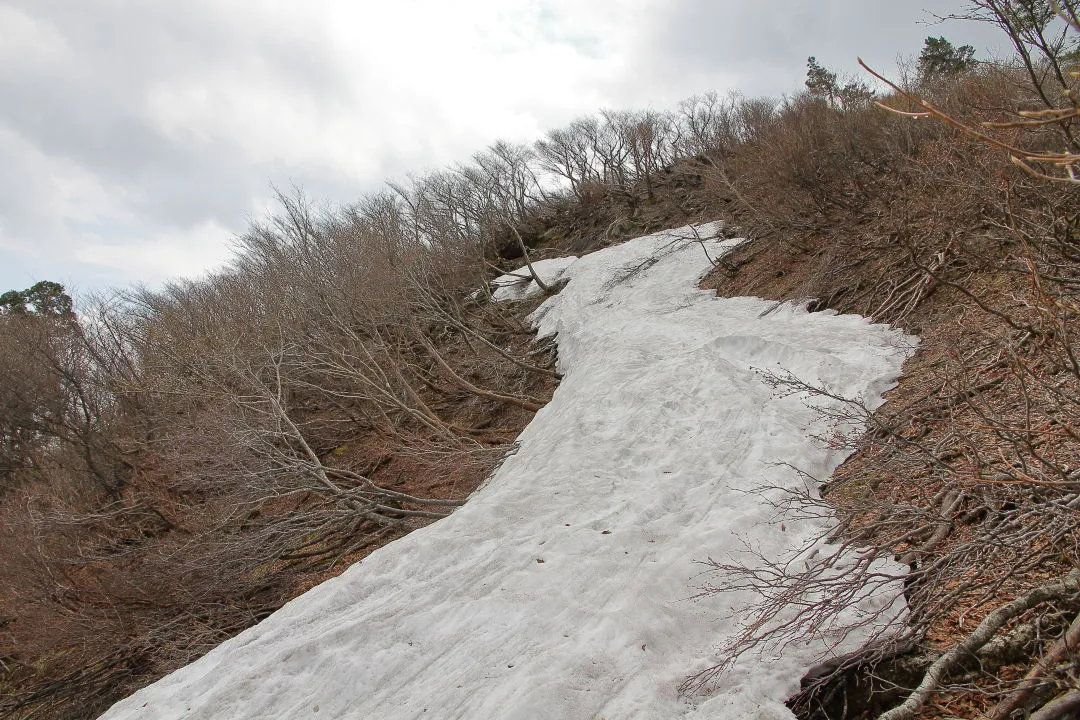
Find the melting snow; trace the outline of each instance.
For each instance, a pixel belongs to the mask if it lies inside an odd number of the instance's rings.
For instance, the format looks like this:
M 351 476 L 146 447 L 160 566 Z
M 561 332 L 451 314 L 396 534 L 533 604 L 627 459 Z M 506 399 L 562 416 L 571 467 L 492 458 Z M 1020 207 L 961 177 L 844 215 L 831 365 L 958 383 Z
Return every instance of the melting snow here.
M 821 430 L 819 418 L 795 397 L 777 398 L 754 368 L 780 368 L 876 406 L 911 349 L 900 334 L 856 316 L 840 316 L 746 298 L 720 299 L 695 287 L 710 265 L 703 247 L 685 229 L 644 237 L 541 272 L 564 273 L 570 283 L 535 312 L 541 335 L 557 334 L 563 380 L 551 401 L 522 433 L 519 450 L 453 516 L 398 539 L 197 661 L 112 707 L 105 718 L 380 718 L 555 719 L 791 718 L 783 702 L 826 647 L 789 646 L 775 656 L 750 658 L 734 668 L 710 695 L 680 699 L 676 687 L 689 674 L 712 663 L 716 647 L 738 629 L 729 613 L 750 597 L 691 598 L 701 580 L 695 560 L 729 555 L 744 543 L 778 558 L 822 529 L 816 521 L 787 522 L 786 530 L 753 488 L 802 483 L 786 462 L 820 479 L 844 458 L 808 436 Z M 733 243 L 707 240 L 713 257 Z

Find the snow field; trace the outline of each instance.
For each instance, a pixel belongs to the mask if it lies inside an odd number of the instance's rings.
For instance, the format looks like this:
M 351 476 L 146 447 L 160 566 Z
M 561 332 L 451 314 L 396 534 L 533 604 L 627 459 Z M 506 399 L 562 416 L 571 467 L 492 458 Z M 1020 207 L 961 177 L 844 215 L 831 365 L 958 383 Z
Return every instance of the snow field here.
M 693 234 L 685 229 L 648 236 L 536 272 L 569 278 L 569 284 L 533 314 L 542 336 L 557 334 L 563 383 L 522 433 L 518 451 L 454 514 L 388 545 L 195 662 L 112 707 L 105 719 L 152 718 L 560 719 L 791 718 L 782 700 L 797 689 L 800 676 L 826 653 L 853 648 L 860 638 L 832 638 L 741 661 L 709 695 L 680 699 L 676 687 L 691 673 L 713 664 L 716 647 L 738 630 L 737 611 L 754 598 L 743 595 L 691 599 L 703 579 L 696 559 L 732 557 L 744 544 L 777 559 L 822 530 L 818 521 L 781 522 L 754 489 L 764 485 L 796 487 L 804 481 L 782 461 L 823 479 L 844 457 L 808 437 L 823 430 L 820 418 L 797 397 L 778 398 L 756 369 L 782 369 L 874 406 L 912 350 L 901 334 L 858 317 L 816 313 L 750 298 L 719 299 L 695 285 L 712 266 Z M 738 241 L 707 240 L 713 258 Z M 866 598 L 867 609 L 893 601 L 887 596 Z M 704 238 L 717 229 L 710 225 L 697 229 Z

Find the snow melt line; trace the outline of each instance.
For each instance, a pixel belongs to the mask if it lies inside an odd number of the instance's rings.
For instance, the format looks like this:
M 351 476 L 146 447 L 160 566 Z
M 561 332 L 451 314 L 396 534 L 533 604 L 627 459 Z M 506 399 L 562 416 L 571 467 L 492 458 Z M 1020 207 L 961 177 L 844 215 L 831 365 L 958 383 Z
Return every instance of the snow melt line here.
M 720 299 L 695 287 L 715 257 L 734 242 L 704 241 L 684 229 L 650 236 L 590 254 L 560 269 L 570 283 L 533 314 L 542 336 L 557 333 L 563 382 L 519 438 L 519 450 L 454 514 L 388 545 L 187 666 L 115 705 L 104 717 L 111 720 L 157 718 L 555 719 L 791 718 L 783 702 L 825 648 L 800 646 L 739 662 L 707 697 L 679 698 L 677 688 L 687 675 L 710 664 L 716 647 L 739 631 L 731 612 L 749 597 L 712 597 L 692 602 L 699 571 L 693 560 L 726 557 L 748 544 L 765 556 L 778 558 L 822 531 L 820 520 L 780 524 L 771 506 L 748 490 L 765 486 L 796 486 L 803 481 L 785 463 L 823 479 L 844 457 L 809 438 L 821 420 L 795 397 L 777 397 L 753 368 L 779 367 L 873 406 L 892 383 L 910 349 L 900 334 L 860 317 L 813 313 L 792 306 L 761 316 L 769 304 L 754 298 Z

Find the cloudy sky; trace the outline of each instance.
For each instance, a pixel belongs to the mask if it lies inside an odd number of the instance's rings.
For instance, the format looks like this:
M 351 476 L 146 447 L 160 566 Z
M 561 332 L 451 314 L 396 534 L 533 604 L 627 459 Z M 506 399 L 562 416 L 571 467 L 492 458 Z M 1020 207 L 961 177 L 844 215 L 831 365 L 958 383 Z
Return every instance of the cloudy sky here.
M 749 0 L 297 0 L 0 0 L 0 290 L 25 287 L 39 279 L 58 280 L 79 291 L 200 273 L 227 260 L 229 239 L 267 209 L 271 185 L 299 185 L 312 197 L 331 204 L 346 202 L 390 179 L 460 161 L 499 138 L 526 141 L 597 108 L 668 108 L 684 97 L 711 89 L 777 96 L 801 86 L 808 54 L 830 67 L 854 72 L 857 54 L 879 68 L 894 69 L 897 55 L 915 55 L 929 33 L 976 46 L 981 55 L 1000 42 L 988 29 L 968 23 L 926 25 L 930 11 L 946 15 L 964 0 L 775 0 L 767 5 Z

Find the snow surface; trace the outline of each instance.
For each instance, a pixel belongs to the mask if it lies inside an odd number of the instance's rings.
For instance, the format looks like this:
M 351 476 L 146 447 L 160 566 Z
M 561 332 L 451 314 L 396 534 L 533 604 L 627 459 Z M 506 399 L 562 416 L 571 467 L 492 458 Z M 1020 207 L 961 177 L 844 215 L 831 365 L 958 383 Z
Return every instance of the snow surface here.
M 520 300 L 529 298 L 540 293 L 541 289 L 532 277 L 527 266 L 520 269 L 501 276 L 492 281 L 494 299 L 499 301 Z M 546 285 L 553 285 L 566 275 L 566 270 L 579 258 L 575 256 L 562 257 L 535 261 L 531 263 L 534 271 Z
M 570 283 L 534 314 L 542 335 L 557 334 L 563 383 L 520 436 L 520 449 L 453 515 L 393 542 L 183 669 L 115 705 L 104 718 L 398 718 L 545 719 L 791 718 L 782 702 L 836 638 L 740 662 L 709 695 L 680 699 L 676 688 L 688 674 L 713 664 L 716 649 L 739 625 L 729 614 L 752 597 L 690 598 L 703 580 L 695 560 L 730 557 L 743 543 L 777 558 L 821 529 L 817 520 L 782 524 L 754 488 L 803 482 L 782 461 L 823 479 L 843 458 L 811 438 L 823 421 L 796 397 L 777 397 L 754 368 L 782 368 L 875 406 L 912 348 L 902 335 L 857 316 L 840 316 L 746 298 L 719 299 L 695 285 L 710 266 L 702 247 L 684 229 L 646 237 L 582 257 L 564 270 Z M 713 256 L 733 243 L 706 241 Z M 874 597 L 866 604 L 882 606 L 892 598 Z

